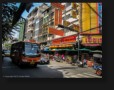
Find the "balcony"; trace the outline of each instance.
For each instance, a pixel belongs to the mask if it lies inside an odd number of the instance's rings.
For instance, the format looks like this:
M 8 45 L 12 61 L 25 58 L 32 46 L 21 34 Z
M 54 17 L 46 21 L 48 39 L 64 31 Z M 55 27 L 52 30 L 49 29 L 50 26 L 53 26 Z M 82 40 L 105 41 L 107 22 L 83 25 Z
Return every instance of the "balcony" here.
M 35 29 L 33 27 L 29 27 L 27 31 L 28 32 L 33 31 Z

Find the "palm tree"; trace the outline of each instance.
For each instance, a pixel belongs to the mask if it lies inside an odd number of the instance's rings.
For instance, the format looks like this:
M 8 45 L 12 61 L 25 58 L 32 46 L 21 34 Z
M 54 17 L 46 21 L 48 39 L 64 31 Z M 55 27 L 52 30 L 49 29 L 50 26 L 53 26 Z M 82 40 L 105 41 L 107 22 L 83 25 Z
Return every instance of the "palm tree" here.
M 11 39 L 12 38 L 13 30 L 18 30 L 19 29 L 18 25 L 19 26 L 17 22 L 18 22 L 21 17 L 22 13 L 26 10 L 28 13 L 30 9 L 33 5 L 32 3 L 20 3 L 20 6 L 18 7 L 17 8 L 16 3 L 2 3 L 2 42 L 6 41 L 9 37 Z

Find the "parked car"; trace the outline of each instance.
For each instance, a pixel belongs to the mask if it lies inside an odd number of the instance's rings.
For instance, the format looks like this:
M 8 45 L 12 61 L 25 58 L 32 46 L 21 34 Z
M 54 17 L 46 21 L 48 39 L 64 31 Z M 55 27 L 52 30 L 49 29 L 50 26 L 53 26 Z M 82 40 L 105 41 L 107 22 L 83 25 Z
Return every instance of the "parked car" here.
M 10 55 L 10 50 L 3 50 L 3 52 L 4 56 L 9 57 Z
M 47 58 L 43 57 L 41 57 L 40 62 L 39 60 L 38 64 L 49 64 L 50 62 L 51 61 Z

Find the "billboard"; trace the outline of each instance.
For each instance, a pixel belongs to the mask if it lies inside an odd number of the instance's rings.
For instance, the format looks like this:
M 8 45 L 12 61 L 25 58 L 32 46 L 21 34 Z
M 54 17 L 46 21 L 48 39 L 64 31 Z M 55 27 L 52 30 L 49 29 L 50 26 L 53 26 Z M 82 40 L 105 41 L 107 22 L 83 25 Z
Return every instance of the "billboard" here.
M 64 36 L 64 31 L 62 30 L 58 30 L 54 28 L 50 27 L 48 27 L 48 33 L 51 34 L 62 36 Z
M 98 27 L 99 25 L 98 25 L 98 15 L 94 11 L 98 12 L 98 9 L 97 9 L 98 6 L 97 7 L 98 3 L 88 3 L 88 4 L 87 3 L 82 3 L 82 21 L 81 22 L 83 23 L 81 25 L 82 25 L 82 31 L 81 32 L 82 32 L 82 34 L 96 34 L 96 33 L 99 33 L 98 28 L 95 27 Z M 93 30 L 92 28 L 94 28 Z M 90 4 L 88 5 L 88 4 Z M 89 6 L 90 5 L 90 7 Z M 91 8 L 90 8 L 91 7 Z

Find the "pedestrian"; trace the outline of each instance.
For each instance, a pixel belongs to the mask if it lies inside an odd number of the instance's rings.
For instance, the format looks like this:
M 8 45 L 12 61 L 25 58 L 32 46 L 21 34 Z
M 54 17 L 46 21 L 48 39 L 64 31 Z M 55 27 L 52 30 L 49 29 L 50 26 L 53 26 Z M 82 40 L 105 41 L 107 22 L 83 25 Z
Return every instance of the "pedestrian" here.
M 83 62 L 83 66 L 84 68 L 87 64 L 87 61 L 85 57 L 84 57 Z
M 72 60 L 72 65 L 75 65 L 77 57 L 76 55 L 73 55 Z

